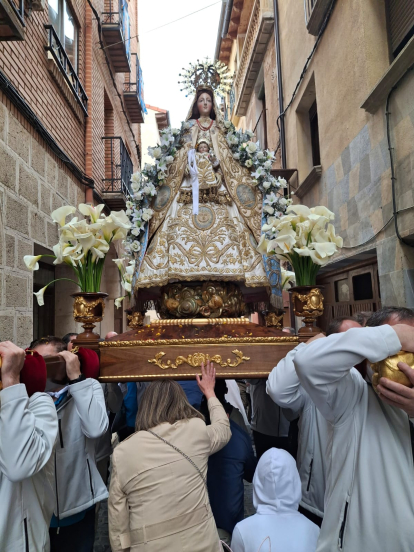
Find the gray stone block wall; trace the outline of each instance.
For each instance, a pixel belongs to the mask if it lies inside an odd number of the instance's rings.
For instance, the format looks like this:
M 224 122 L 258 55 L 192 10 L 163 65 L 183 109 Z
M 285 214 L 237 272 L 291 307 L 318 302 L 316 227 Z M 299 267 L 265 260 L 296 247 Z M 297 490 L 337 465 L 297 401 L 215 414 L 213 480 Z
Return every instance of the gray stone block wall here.
M 23 256 L 33 254 L 35 244 L 51 249 L 58 239 L 57 228 L 50 215 L 53 210 L 67 203 L 76 205 L 85 200 L 85 191 L 50 154 L 4 105 L 0 102 L 0 341 L 10 340 L 21 346 L 26 346 L 31 341 L 33 332 L 33 274 L 24 266 Z M 67 318 L 71 318 L 70 311 Z
M 321 180 L 302 200 L 303 204 L 310 206 L 323 204 L 336 213 L 335 229 L 344 239 L 344 247 L 337 258 L 350 257 L 375 246 L 377 251 L 381 296 L 383 305 L 406 305 L 414 308 L 414 248 L 404 246 L 397 239 L 393 220 L 384 228 L 393 215 L 390 158 L 386 136 L 385 105 L 373 116 L 367 114 L 367 123 L 358 134 L 344 149 L 332 165 L 323 168 Z M 401 235 L 414 237 L 414 209 L 408 209 L 414 206 L 414 98 L 412 94 L 414 76 L 409 76 L 394 94 L 390 104 L 391 120 L 391 143 L 395 168 L 397 204 L 399 210 L 406 209 L 398 215 L 398 224 Z

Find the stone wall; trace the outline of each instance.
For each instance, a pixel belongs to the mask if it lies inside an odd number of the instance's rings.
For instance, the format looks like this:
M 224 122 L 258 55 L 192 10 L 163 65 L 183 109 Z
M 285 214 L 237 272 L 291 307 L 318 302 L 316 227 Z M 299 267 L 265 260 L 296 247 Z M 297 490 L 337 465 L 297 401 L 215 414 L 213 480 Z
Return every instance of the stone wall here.
M 77 204 L 84 200 L 85 194 L 84 186 L 75 181 L 70 173 L 48 150 L 45 144 L 37 141 L 36 134 L 31 128 L 12 107 L 7 108 L 0 100 L 0 340 L 10 340 L 21 346 L 27 346 L 32 338 L 33 277 L 31 272 L 26 269 L 23 260 L 24 255 L 33 255 L 34 244 L 38 244 L 50 250 L 58 240 L 57 229 L 50 216 L 51 211 L 65 204 Z

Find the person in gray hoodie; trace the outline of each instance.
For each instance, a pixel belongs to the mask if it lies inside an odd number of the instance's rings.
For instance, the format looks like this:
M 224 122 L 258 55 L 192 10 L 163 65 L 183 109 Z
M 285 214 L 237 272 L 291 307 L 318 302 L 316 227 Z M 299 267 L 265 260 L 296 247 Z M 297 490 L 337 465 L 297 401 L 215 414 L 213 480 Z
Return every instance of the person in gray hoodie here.
M 49 552 L 49 539 L 48 528 L 53 509 L 53 449 L 58 429 L 58 421 L 55 407 L 50 397 L 44 393 L 36 392 L 29 398 L 25 385 L 21 382 L 20 375 L 25 359 L 25 352 L 10 342 L 1 342 L 0 347 L 1 377 L 2 389 L 0 394 L 0 552 Z
M 344 333 L 321 337 L 297 352 L 294 362 L 300 382 L 320 412 L 332 427 L 328 440 L 326 456 L 327 461 L 325 507 L 324 519 L 316 552 L 346 551 L 412 552 L 414 548 L 414 469 L 408 416 L 402 409 L 386 404 L 370 385 L 371 371 L 369 367 L 365 380 L 353 367 L 366 359 L 371 363 L 380 361 L 403 350 L 414 353 L 414 328 L 404 322 L 412 324 L 414 320 L 402 318 L 390 321 L 394 325 L 351 329 Z M 411 368 L 401 363 L 398 367 L 414 380 Z
M 269 549 L 273 552 L 315 552 L 319 531 L 319 527 L 298 512 L 298 507 L 301 497 L 301 483 L 294 459 L 289 453 L 282 449 L 271 448 L 263 454 L 258 463 L 253 480 L 253 503 L 256 510 L 256 514 L 238 523 L 233 532 L 231 546 L 232 552 L 265 552 Z
M 88 378 L 81 374 L 79 358 L 68 350 L 59 350 L 66 345 L 59 338 L 50 337 L 39 344 L 33 344 L 33 349 L 43 356 L 58 354 L 65 359 L 68 385 L 64 387 L 54 385 L 48 380 L 48 391 L 53 397 L 58 418 L 59 429 L 54 458 L 54 476 L 55 497 L 54 512 L 49 530 L 51 546 L 51 552 L 92 552 L 95 533 L 95 504 L 108 497 L 108 491 L 96 465 L 96 440 L 104 434 L 108 427 L 108 419 L 103 391 L 100 383 L 96 379 Z

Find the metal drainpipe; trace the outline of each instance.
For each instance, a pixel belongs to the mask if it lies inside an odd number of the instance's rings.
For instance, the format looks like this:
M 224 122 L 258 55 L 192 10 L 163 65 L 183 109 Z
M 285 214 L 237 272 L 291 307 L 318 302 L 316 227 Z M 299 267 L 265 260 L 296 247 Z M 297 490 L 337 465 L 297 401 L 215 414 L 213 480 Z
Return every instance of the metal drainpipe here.
M 278 84 L 279 107 L 280 129 L 281 160 L 282 168 L 286 168 L 286 154 L 285 131 L 285 124 L 283 110 L 284 112 L 283 93 L 282 73 L 281 66 L 280 41 L 279 28 L 278 2 L 277 0 L 273 0 L 274 8 L 274 24 L 275 40 L 276 60 L 276 64 Z
M 86 119 L 85 128 L 85 170 L 86 174 L 91 175 L 93 174 L 92 158 L 92 118 L 93 120 L 92 111 L 93 94 L 92 87 L 92 21 L 92 11 L 89 5 L 85 4 L 86 27 L 85 32 L 85 90 L 88 97 L 88 107 L 89 115 Z M 93 204 L 93 188 L 87 188 L 86 193 L 85 202 L 88 203 Z
M 228 0 L 226 7 L 226 9 L 222 31 L 222 39 L 225 38 L 228 32 L 230 21 L 233 4 L 233 0 Z

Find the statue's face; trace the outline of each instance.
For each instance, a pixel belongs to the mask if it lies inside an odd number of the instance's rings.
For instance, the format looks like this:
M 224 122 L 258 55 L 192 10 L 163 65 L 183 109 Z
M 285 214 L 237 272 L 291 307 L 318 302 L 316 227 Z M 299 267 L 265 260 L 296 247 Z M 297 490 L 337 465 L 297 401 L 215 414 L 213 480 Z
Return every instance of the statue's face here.
M 204 143 L 203 143 L 199 145 L 198 150 L 199 153 L 208 153 L 209 149 L 208 145 Z
M 197 102 L 197 106 L 200 113 L 200 116 L 209 116 L 211 112 L 212 108 L 212 100 L 209 94 L 207 93 L 202 93 L 198 99 Z

